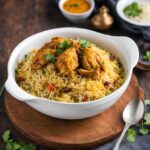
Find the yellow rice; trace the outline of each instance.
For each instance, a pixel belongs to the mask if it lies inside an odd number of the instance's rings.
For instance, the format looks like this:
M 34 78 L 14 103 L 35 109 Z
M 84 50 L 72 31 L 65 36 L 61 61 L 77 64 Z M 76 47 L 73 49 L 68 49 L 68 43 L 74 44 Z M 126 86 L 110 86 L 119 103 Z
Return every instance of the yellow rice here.
M 104 60 L 104 64 L 103 64 L 105 69 L 106 70 L 101 73 L 101 78 L 98 80 L 92 80 L 91 78 L 81 77 L 80 75 L 76 74 L 75 74 L 73 78 L 68 78 L 59 74 L 59 73 L 55 71 L 54 64 L 50 63 L 46 66 L 41 69 L 36 70 L 32 70 L 31 67 L 32 61 L 37 51 L 38 50 L 32 50 L 22 61 L 18 63 L 16 70 L 16 76 L 21 76 L 25 78 L 25 81 L 19 83 L 19 85 L 22 89 L 31 94 L 40 97 L 46 98 L 50 100 L 54 100 L 62 102 L 82 102 L 83 97 L 86 95 L 89 97 L 89 101 L 90 101 L 101 98 L 111 93 L 117 89 L 123 84 L 125 76 L 125 73 L 123 68 L 118 59 L 111 61 L 109 57 L 110 56 L 110 52 L 105 50 L 100 50 L 102 55 L 103 55 Z M 61 93 L 61 95 L 59 91 L 64 87 L 67 87 L 72 89 L 72 91 L 67 93 Z M 46 86 L 47 83 L 52 83 L 55 87 L 54 91 L 49 91 L 47 87 Z M 104 86 L 104 81 L 110 82 L 109 86 Z

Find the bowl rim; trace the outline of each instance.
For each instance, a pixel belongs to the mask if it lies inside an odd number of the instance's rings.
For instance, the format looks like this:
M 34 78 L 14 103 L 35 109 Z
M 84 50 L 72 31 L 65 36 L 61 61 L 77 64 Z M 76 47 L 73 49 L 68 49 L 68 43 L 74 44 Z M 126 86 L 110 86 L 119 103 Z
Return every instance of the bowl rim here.
M 14 59 L 13 55 L 17 52 L 24 43 L 27 43 L 31 40 L 29 39 L 33 39 L 37 36 L 43 34 L 47 32 L 58 30 L 68 30 L 66 31 L 76 30 L 84 32 L 91 32 L 93 34 L 102 35 L 100 36 L 105 36 L 113 38 L 116 38 L 116 36 L 112 36 L 100 33 L 87 29 L 78 28 L 72 27 L 63 27 L 61 28 L 56 28 L 40 32 L 32 35 L 26 38 L 17 45 L 14 49 L 11 55 L 10 56 L 7 67 L 8 75 L 7 80 L 10 80 L 15 84 L 22 94 L 26 94 L 26 95 L 31 97 L 31 99 L 29 100 L 23 100 L 21 101 L 27 102 L 31 100 L 31 101 L 36 99 L 43 100 L 44 100 L 50 103 L 56 103 L 60 105 L 71 105 L 75 106 L 82 105 L 86 105 L 95 103 L 100 102 L 107 103 L 108 99 L 110 98 L 107 98 L 112 96 L 112 97 L 119 91 L 123 90 L 129 82 L 132 74 L 133 68 L 135 66 L 131 66 L 128 70 L 127 68 L 126 75 L 126 77 L 123 84 L 116 90 L 110 94 L 107 95 L 101 98 L 93 100 L 93 101 L 86 102 L 72 103 L 74 102 L 69 103 L 65 102 L 61 102 L 54 100 L 52 100 L 36 96 L 34 96 L 19 87 L 19 85 L 17 84 L 15 79 L 12 73 L 13 73 L 12 71 L 16 70 L 14 69 L 16 68 L 12 69 L 11 65 L 11 61 L 15 62 L 17 57 Z M 122 38 L 125 36 L 117 36 L 117 38 L 123 37 Z M 20 52 L 21 54 L 21 51 L 17 53 L 19 55 Z M 5 82 L 5 87 L 7 87 L 6 84 Z M 10 91 L 6 88 L 8 92 Z M 11 93 L 10 93 L 11 95 L 13 94 Z M 127 36 L 126 38 L 128 38 Z M 11 72 L 11 75 L 10 73 Z
M 80 13 L 72 13 L 68 11 L 67 11 L 63 8 L 63 4 L 66 3 L 64 2 L 68 0 L 60 0 L 58 4 L 60 10 L 65 13 L 72 16 L 82 16 L 88 14 L 89 14 L 93 11 L 95 7 L 95 3 L 94 0 L 85 0 L 87 1 L 91 1 L 87 3 L 91 4 L 90 5 L 90 9 L 87 10 L 87 11 Z
M 125 4 L 124 0 L 119 0 L 116 5 L 116 11 L 120 18 L 129 23 L 133 25 L 135 25 L 141 27 L 150 27 L 150 22 L 148 23 L 141 23 L 134 21 L 130 19 L 124 14 L 123 9 L 120 9 L 120 5 L 124 2 Z M 136 0 L 125 0 L 130 2 L 128 3 L 130 4 L 134 2 L 139 2 Z M 123 8 L 124 8 L 129 4 L 125 5 L 124 6 Z

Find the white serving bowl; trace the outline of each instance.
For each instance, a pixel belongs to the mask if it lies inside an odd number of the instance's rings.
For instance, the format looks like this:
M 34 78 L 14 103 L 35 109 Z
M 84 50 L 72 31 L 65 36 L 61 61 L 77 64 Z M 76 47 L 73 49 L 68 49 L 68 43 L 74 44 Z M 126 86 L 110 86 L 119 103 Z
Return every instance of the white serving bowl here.
M 26 103 L 38 111 L 44 114 L 58 118 L 67 119 L 81 119 L 93 116 L 100 113 L 104 111 L 113 105 L 122 95 L 125 91 L 130 81 L 132 73 L 133 67 L 137 64 L 139 56 L 139 52 L 137 46 L 133 40 L 127 37 L 116 36 L 112 36 L 106 35 L 89 30 L 85 29 L 75 28 L 56 28 L 58 29 L 53 29 L 41 32 L 31 36 L 26 39 L 16 46 L 11 55 L 8 64 L 8 78 L 5 84 L 5 87 L 10 94 L 17 99 Z M 15 69 L 18 62 L 22 60 L 27 53 L 33 49 L 37 49 L 41 47 L 44 43 L 50 41 L 52 37 L 57 37 L 55 36 L 69 37 L 75 39 L 79 38 L 87 40 L 97 44 L 103 48 L 111 51 L 117 55 L 120 59 L 125 69 L 126 77 L 125 81 L 121 87 L 111 94 L 97 100 L 89 102 L 75 103 L 70 103 L 60 102 L 52 100 L 49 100 L 31 95 L 26 92 L 20 88 L 17 84 L 15 80 Z
M 123 10 L 124 10 L 125 7 L 133 3 L 134 2 L 139 2 L 139 0 L 120 0 L 117 2 L 116 9 L 117 13 L 120 17 L 121 18 L 125 21 L 131 24 L 138 26 L 149 27 L 150 25 L 150 23 L 143 23 L 134 21 L 130 19 L 125 15 Z
M 74 23 L 81 23 L 82 22 L 90 16 L 95 7 L 95 3 L 94 0 L 87 0 L 88 3 L 89 1 L 90 6 L 91 6 L 89 10 L 85 12 L 77 14 L 73 13 L 71 13 L 65 10 L 63 7 L 64 2 L 68 0 L 60 0 L 58 6 L 59 4 L 59 8 L 64 16 L 65 17 L 69 20 Z

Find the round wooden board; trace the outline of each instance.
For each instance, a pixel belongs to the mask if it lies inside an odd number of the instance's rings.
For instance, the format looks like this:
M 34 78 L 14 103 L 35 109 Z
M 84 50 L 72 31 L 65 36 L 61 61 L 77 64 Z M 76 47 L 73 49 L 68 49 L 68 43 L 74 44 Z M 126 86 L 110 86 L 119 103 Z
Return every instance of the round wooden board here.
M 122 114 L 123 110 L 127 103 L 133 99 L 144 99 L 144 92 L 139 87 L 137 80 L 137 78 L 133 75 L 129 86 L 124 94 L 116 104 L 106 111 L 96 116 L 87 119 L 79 120 L 63 120 L 50 117 L 43 114 L 33 109 L 29 106 L 23 102 L 21 102 L 15 99 L 6 92 L 5 99 L 5 104 L 8 115 L 13 125 L 25 136 L 34 142 L 34 143 L 42 145 L 52 149 L 69 150 L 85 149 L 95 147 L 99 145 L 107 142 L 117 137 L 120 133 L 123 128 L 124 124 L 122 120 Z

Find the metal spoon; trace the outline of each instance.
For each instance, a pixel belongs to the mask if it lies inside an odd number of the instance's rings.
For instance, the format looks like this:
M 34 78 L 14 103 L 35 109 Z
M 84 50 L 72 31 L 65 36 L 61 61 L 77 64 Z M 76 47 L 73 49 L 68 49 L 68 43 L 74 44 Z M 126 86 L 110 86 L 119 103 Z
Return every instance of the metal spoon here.
M 127 106 L 125 108 L 123 112 L 123 119 L 125 123 L 125 126 L 115 146 L 113 150 L 118 150 L 121 142 L 128 128 L 132 125 L 136 124 L 142 119 L 144 112 L 144 103 L 140 100 L 132 100 L 134 101 L 129 102 Z

